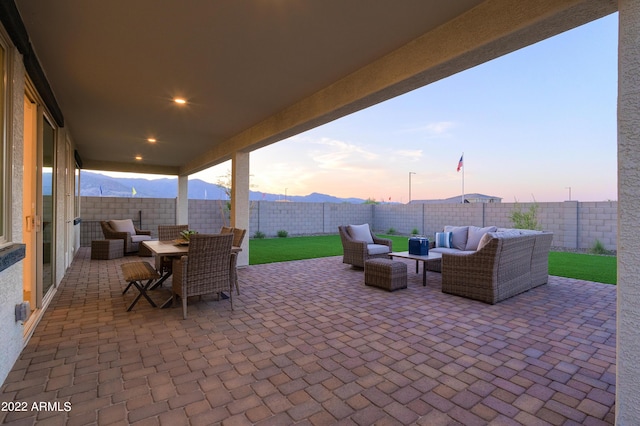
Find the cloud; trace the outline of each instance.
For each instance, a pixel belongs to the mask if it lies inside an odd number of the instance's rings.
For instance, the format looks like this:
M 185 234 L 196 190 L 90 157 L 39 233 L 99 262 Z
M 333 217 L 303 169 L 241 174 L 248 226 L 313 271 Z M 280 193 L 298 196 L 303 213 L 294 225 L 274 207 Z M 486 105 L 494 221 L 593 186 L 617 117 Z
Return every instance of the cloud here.
M 311 156 L 314 162 L 322 169 L 338 169 L 342 171 L 365 169 L 371 168 L 370 164 L 379 158 L 379 155 L 360 146 L 342 141 L 328 138 L 323 138 L 313 142 L 321 148 L 311 149 Z
M 401 150 L 395 151 L 395 155 L 402 158 L 402 161 L 409 161 L 413 162 L 421 160 L 423 156 L 423 152 L 420 148 L 415 150 Z
M 426 133 L 428 137 L 432 138 L 441 137 L 446 137 L 450 135 L 449 131 L 455 127 L 456 127 L 456 123 L 449 121 L 443 121 L 439 122 L 433 122 L 423 126 L 410 128 L 406 129 L 406 132 L 417 133 Z

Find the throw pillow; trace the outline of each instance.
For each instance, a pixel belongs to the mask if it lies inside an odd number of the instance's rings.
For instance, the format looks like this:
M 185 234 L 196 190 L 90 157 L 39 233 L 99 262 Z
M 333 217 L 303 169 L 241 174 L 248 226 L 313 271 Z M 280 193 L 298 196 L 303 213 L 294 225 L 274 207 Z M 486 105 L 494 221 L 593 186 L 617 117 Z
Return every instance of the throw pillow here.
M 358 241 L 364 241 L 368 244 L 373 244 L 374 242 L 370 230 L 369 225 L 365 223 L 361 225 L 348 225 L 348 232 L 352 238 Z
M 128 232 L 132 235 L 136 235 L 135 228 L 131 219 L 126 219 L 122 220 L 110 220 L 109 223 L 113 229 L 117 232 Z
M 445 232 L 451 232 L 452 234 L 451 247 L 459 250 L 464 251 L 467 244 L 467 238 L 469 227 L 467 226 L 445 226 L 444 229 Z
M 498 229 L 494 226 L 481 228 L 474 226 L 470 226 L 468 232 L 468 236 L 465 251 L 473 251 L 477 250 L 480 241 L 484 234 L 488 232 L 494 232 Z
M 440 233 L 436 233 L 435 236 L 435 247 L 438 248 L 451 248 L 452 234 L 451 232 L 444 232 Z
M 477 251 L 479 251 L 486 245 L 490 242 L 492 238 L 494 238 L 495 233 L 485 233 L 480 240 L 478 244 Z

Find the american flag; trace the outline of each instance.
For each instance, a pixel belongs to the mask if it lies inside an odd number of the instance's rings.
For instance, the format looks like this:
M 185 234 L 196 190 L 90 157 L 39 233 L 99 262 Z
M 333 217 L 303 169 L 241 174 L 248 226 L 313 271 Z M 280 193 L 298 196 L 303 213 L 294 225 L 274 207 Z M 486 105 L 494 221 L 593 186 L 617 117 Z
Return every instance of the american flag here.
M 458 173 L 463 166 L 463 156 L 462 154 L 458 163 L 457 169 Z

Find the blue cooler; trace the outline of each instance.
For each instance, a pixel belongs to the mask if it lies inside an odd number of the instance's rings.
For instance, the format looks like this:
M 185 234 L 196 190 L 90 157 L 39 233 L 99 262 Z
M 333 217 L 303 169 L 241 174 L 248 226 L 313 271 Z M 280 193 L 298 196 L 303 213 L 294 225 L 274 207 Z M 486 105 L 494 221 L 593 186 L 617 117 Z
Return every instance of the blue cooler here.
M 429 241 L 427 238 L 419 237 L 411 237 L 408 242 L 409 250 L 409 254 L 416 255 L 420 255 L 424 256 L 428 255 L 429 245 Z

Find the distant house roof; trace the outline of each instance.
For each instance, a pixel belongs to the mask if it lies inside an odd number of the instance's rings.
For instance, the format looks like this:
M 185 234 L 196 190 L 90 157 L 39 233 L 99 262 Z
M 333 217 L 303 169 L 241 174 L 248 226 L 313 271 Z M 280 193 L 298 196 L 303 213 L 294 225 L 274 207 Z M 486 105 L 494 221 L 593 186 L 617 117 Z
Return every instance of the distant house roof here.
M 502 198 L 500 197 L 486 195 L 482 194 L 473 193 L 471 194 L 464 194 L 464 203 L 501 203 Z M 460 203 L 463 196 L 459 195 L 460 196 L 456 196 L 444 199 L 422 200 L 413 200 L 409 203 L 414 204 L 443 204 Z

